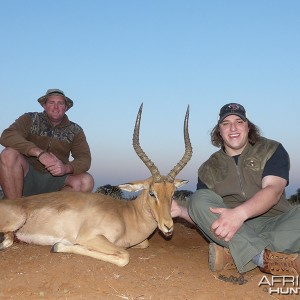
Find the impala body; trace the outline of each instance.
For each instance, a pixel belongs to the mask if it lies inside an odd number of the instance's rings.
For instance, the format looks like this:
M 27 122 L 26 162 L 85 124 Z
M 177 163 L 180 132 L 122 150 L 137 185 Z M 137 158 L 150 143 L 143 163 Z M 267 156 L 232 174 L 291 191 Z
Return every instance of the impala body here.
M 126 249 L 133 246 L 144 248 L 148 246 L 148 238 L 157 227 L 167 236 L 171 235 L 173 231 L 173 221 L 171 215 L 171 202 L 175 190 L 185 184 L 186 180 L 175 179 L 176 175 L 180 172 L 193 155 L 188 133 L 188 109 L 186 114 L 184 126 L 185 148 L 185 155 L 167 176 L 161 176 L 157 168 L 142 150 L 139 144 L 139 131 L 142 109 L 141 105 L 136 121 L 133 138 L 133 144 L 135 151 L 151 172 L 152 176 L 147 179 L 119 185 L 121 189 L 129 191 L 142 191 L 135 200 L 127 201 L 115 199 L 110 196 L 97 193 L 63 192 L 48 193 L 11 200 L 0 201 L 0 229 L 2 233 L 0 241 L 0 249 L 5 249 L 13 244 L 15 237 L 21 241 L 41 245 L 52 245 L 52 252 L 64 252 L 85 255 L 115 264 L 122 267 L 129 263 L 129 254 Z

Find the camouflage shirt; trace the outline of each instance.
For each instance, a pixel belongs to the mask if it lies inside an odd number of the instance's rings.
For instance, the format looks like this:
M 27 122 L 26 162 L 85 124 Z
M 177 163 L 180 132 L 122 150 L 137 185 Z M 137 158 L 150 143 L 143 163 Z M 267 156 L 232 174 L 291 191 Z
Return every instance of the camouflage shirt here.
M 91 156 L 90 149 L 83 130 L 80 126 L 75 123 L 70 121 L 66 115 L 64 117 L 61 123 L 54 127 L 50 122 L 45 112 L 28 112 L 19 117 L 15 122 L 2 132 L 0 143 L 5 147 L 10 147 L 17 150 L 24 155 L 32 166 L 37 170 L 41 172 L 45 172 L 44 167 L 35 157 L 30 157 L 28 154 L 29 150 L 35 147 L 38 147 L 45 151 L 50 152 L 57 156 L 63 163 L 72 165 L 74 171 L 73 174 L 79 174 L 85 172 L 90 168 L 91 162 Z M 73 160 L 69 161 L 70 154 L 73 158 Z

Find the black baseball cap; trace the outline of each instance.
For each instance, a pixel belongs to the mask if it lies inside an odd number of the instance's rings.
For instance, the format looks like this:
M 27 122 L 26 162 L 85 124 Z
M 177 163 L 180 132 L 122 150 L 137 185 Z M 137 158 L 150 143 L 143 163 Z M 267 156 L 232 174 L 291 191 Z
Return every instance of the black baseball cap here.
M 236 115 L 240 117 L 243 121 L 245 121 L 247 120 L 245 108 L 241 105 L 237 103 L 230 103 L 225 105 L 220 109 L 218 124 L 219 123 L 221 123 L 227 116 L 232 115 Z

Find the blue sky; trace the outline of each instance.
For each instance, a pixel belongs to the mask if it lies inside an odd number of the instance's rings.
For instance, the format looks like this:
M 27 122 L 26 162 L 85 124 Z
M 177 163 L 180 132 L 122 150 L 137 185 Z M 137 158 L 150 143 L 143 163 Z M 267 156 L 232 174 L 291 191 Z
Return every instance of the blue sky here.
M 0 125 L 1 132 L 24 112 L 43 110 L 36 100 L 50 88 L 60 88 L 76 103 L 68 112 L 69 119 L 83 126 L 91 148 L 93 159 L 91 173 L 95 178 L 96 187 L 106 184 L 116 184 L 149 177 L 150 173 L 132 149 L 132 136 L 135 119 L 140 103 L 144 103 L 140 138 L 143 149 L 165 175 L 181 158 L 184 152 L 183 135 L 183 121 L 186 108 L 190 104 L 190 135 L 194 153 L 192 159 L 178 177 L 190 181 L 184 188 L 195 191 L 198 167 L 217 149 L 210 144 L 210 132 L 216 123 L 220 107 L 229 102 L 239 102 L 245 106 L 249 119 L 259 126 L 264 136 L 280 141 L 290 154 L 291 164 L 290 185 L 287 189 L 287 195 L 295 193 L 300 186 L 299 126 L 300 96 L 300 41 L 300 0 L 253 0 L 249 1 L 217 0 L 164 0 L 141 1 L 121 0 L 104 1 L 100 0 L 42 0 L 0 0 L 0 32 L 1 36 L 0 59 L 1 118 Z

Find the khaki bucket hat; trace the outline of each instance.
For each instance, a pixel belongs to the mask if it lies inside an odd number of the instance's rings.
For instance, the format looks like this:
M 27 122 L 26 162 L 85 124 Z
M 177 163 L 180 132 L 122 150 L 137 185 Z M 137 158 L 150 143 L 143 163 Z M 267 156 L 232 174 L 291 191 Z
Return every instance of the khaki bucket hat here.
M 65 99 L 67 107 L 67 109 L 69 109 L 73 106 L 73 102 L 70 98 L 66 97 L 63 91 L 58 89 L 48 89 L 45 95 L 41 96 L 37 101 L 43 106 L 45 103 L 48 97 L 48 96 L 53 95 L 62 95 Z

